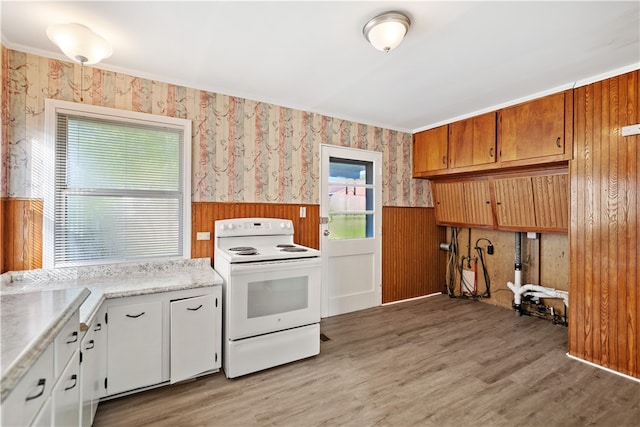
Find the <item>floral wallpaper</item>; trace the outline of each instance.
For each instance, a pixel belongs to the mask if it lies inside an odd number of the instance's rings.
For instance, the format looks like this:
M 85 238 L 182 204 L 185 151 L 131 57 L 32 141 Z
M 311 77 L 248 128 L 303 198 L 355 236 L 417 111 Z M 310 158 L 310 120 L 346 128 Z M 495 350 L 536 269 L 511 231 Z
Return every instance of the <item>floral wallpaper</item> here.
M 42 198 L 42 177 L 43 164 L 44 98 L 50 98 L 188 119 L 192 120 L 192 201 L 269 202 L 319 204 L 319 186 L 320 144 L 330 144 L 383 152 L 383 206 L 432 206 L 430 181 L 411 178 L 411 134 L 366 125 L 265 103 L 183 87 L 89 67 L 81 71 L 80 65 L 10 50 L 2 47 L 2 162 L 1 197 Z

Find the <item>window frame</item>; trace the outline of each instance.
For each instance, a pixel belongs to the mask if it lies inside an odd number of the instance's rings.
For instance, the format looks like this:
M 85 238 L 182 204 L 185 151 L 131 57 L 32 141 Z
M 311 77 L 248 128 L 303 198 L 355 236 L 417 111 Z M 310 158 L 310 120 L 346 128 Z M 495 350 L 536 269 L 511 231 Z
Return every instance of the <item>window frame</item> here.
M 191 162 L 192 124 L 191 120 L 138 112 L 52 99 L 45 99 L 44 148 L 43 162 L 44 180 L 43 194 L 44 198 L 43 227 L 43 268 L 58 268 L 54 265 L 55 255 L 55 185 L 56 161 L 56 134 L 57 114 L 61 113 L 119 121 L 144 123 L 164 127 L 169 126 L 183 129 L 183 144 L 181 171 L 182 193 L 182 254 L 178 256 L 155 258 L 145 258 L 144 261 L 185 259 L 191 258 Z M 64 266 L 77 266 L 137 262 L 130 259 L 121 261 L 113 260 L 95 260 L 64 264 Z

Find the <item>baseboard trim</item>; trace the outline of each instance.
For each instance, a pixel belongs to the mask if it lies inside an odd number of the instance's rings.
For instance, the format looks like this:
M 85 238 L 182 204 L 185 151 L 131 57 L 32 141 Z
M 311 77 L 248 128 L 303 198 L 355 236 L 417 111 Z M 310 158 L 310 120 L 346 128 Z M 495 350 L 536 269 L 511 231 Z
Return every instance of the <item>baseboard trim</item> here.
M 600 369 L 627 379 L 633 381 L 640 383 L 640 379 L 634 377 L 614 370 L 597 364 L 580 358 L 572 355 L 567 352 L 566 355 L 570 358 L 586 364 Z
M 431 297 L 439 295 L 442 295 L 442 292 L 438 292 L 434 293 L 422 296 L 414 297 L 412 298 L 395 301 L 390 302 L 386 303 L 383 303 L 382 306 L 394 305 L 395 304 L 407 302 L 422 299 Z

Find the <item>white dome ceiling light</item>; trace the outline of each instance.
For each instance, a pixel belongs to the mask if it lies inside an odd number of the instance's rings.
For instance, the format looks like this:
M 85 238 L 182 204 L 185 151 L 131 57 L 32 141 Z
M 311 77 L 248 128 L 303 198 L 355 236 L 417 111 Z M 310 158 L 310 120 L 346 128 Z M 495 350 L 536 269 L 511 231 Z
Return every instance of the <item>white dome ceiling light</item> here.
M 75 23 L 68 24 L 62 24 L 52 25 L 47 28 L 47 35 L 51 41 L 59 47 L 65 55 L 71 59 L 84 65 L 90 65 L 95 64 L 112 55 L 112 48 L 106 40 L 87 27 L 83 25 Z
M 370 20 L 363 28 L 363 34 L 372 46 L 381 51 L 388 52 L 398 46 L 402 41 L 408 31 L 411 23 L 407 16 L 399 12 L 391 11 L 377 16 Z

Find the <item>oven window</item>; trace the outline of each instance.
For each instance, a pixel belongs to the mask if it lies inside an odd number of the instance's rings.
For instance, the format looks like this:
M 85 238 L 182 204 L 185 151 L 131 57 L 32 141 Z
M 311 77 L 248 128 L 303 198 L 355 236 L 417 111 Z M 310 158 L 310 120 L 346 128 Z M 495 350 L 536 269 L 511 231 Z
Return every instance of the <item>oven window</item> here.
M 247 310 L 248 318 L 253 318 L 278 314 L 308 308 L 308 276 L 296 277 L 252 282 L 248 283 L 248 289 Z

